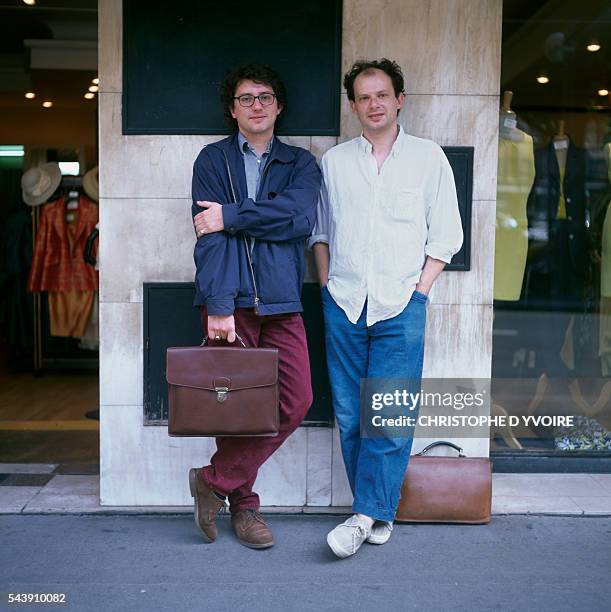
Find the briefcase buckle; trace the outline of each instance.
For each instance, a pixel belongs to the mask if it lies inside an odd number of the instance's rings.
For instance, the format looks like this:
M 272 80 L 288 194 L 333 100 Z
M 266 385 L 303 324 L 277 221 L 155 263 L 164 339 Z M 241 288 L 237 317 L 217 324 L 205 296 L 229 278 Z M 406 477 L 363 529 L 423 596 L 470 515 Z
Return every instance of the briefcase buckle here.
M 217 402 L 222 403 L 226 401 L 229 391 L 229 387 L 215 387 L 215 391 L 217 392 Z

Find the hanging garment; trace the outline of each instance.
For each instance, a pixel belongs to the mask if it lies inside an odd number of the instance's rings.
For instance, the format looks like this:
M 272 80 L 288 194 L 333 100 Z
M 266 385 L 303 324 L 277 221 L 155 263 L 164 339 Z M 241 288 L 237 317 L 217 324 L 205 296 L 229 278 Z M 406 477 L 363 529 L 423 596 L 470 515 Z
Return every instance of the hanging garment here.
M 548 313 L 540 326 L 533 330 L 533 340 L 537 347 L 537 360 L 541 367 L 550 377 L 560 378 L 575 375 L 567 366 L 566 353 L 567 330 L 573 313 L 583 313 L 585 309 L 585 291 L 589 268 L 589 258 L 586 213 L 587 198 L 586 181 L 588 162 L 588 155 L 585 150 L 577 147 L 569 140 L 566 155 L 565 171 L 561 189 L 560 169 L 553 140 L 548 146 L 535 150 L 535 179 L 528 201 L 527 209 L 529 230 L 529 255 L 527 266 L 531 272 L 527 300 Z M 561 192 L 564 196 L 564 210 L 560 209 Z M 574 329 L 569 340 L 575 346 Z
M 515 128 L 511 131 L 521 135 L 511 139 L 501 138 L 499 142 L 498 179 L 496 217 L 494 290 L 494 300 L 519 300 L 521 292 L 528 249 L 528 224 L 526 211 L 528 198 L 535 176 L 533 141 L 531 136 Z
M 49 313 L 50 323 L 50 332 L 51 336 L 81 338 L 85 333 L 92 309 L 95 292 L 87 291 L 59 291 L 57 292 L 48 292 Z
M 586 213 L 587 195 L 586 186 L 587 164 L 587 152 L 577 147 L 569 140 L 564 176 L 561 190 L 561 176 L 553 141 L 546 147 L 535 150 L 535 181 L 528 200 L 528 213 L 529 227 L 535 237 L 541 236 L 543 241 L 547 241 L 543 253 L 547 270 L 550 277 L 550 297 L 557 302 L 563 301 L 567 306 L 574 306 L 581 301 L 587 268 L 588 254 L 586 227 Z M 559 211 L 566 216 L 566 218 L 558 218 Z M 560 209 L 562 193 L 564 206 Z
M 98 287 L 98 272 L 90 265 L 85 262 L 83 255 L 88 237 L 98 222 L 98 206 L 86 197 L 80 196 L 78 210 L 73 211 L 76 220 L 70 225 L 66 218 L 65 201 L 63 197 L 53 202 L 44 205 L 41 213 L 40 226 L 36 237 L 33 260 L 28 285 L 29 291 L 96 291 Z

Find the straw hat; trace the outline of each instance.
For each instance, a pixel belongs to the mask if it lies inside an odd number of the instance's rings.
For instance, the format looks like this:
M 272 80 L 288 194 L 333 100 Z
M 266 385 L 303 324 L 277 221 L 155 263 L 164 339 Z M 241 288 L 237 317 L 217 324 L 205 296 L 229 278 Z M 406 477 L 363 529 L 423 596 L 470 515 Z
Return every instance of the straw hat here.
M 88 197 L 95 201 L 99 201 L 99 166 L 95 166 L 95 167 L 89 170 L 83 177 L 83 188 Z
M 50 162 L 41 166 L 32 168 L 26 171 L 22 176 L 21 182 L 23 199 L 26 204 L 32 206 L 36 206 L 45 203 L 61 184 L 61 171 L 57 162 Z

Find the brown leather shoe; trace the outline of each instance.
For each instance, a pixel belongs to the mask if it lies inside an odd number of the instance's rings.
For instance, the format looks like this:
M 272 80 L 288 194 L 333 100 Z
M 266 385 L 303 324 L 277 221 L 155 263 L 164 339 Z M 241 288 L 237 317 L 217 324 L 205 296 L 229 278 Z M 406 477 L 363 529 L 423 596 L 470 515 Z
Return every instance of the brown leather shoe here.
M 193 467 L 189 472 L 189 482 L 191 495 L 194 499 L 194 516 L 196 525 L 204 537 L 210 542 L 215 540 L 217 536 L 217 530 L 215 522 L 216 516 L 225 506 L 225 502 L 218 497 L 203 481 L 201 477 L 198 475 L 199 469 Z
M 240 543 L 250 548 L 259 549 L 271 547 L 274 543 L 272 534 L 259 512 L 252 509 L 240 511 L 231 514 L 231 523 L 235 533 Z

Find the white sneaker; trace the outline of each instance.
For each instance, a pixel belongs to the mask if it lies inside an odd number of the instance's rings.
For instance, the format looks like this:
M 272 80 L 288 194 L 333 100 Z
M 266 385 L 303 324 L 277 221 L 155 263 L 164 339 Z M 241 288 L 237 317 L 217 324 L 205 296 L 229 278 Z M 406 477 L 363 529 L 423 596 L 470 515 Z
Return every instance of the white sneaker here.
M 363 543 L 371 535 L 371 528 L 367 522 L 361 519 L 357 515 L 353 515 L 344 522 L 331 531 L 327 536 L 327 542 L 334 554 L 340 558 L 345 558 L 356 553 Z
M 383 521 L 377 520 L 374 524 L 372 528 L 370 536 L 366 540 L 368 543 L 381 545 L 386 543 L 389 539 L 391 535 L 393 528 L 393 523 L 390 521 Z

